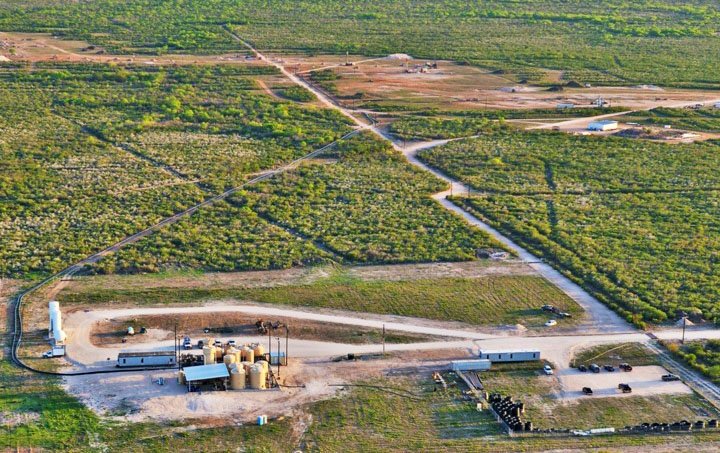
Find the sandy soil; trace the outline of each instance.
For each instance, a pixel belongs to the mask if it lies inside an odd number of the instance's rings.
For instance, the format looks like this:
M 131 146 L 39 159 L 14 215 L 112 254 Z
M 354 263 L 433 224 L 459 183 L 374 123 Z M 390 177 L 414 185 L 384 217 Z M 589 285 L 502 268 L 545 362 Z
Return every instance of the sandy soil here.
M 329 385 L 347 383 L 380 375 L 401 367 L 412 372 L 412 367 L 418 367 L 417 372 L 424 372 L 427 367 L 444 368 L 447 363 L 431 360 L 392 359 L 335 363 L 313 358 L 303 360 L 290 360 L 290 367 L 282 367 L 280 371 L 280 381 L 282 385 L 302 385 L 304 388 L 284 387 L 279 390 L 187 393 L 185 387 L 178 384 L 174 371 L 156 371 L 68 377 L 64 379 L 64 388 L 97 413 L 115 415 L 129 421 L 166 420 L 226 417 L 229 424 L 251 422 L 259 415 L 264 414 L 271 418 L 295 413 L 306 403 L 331 397 L 343 388 Z M 155 383 L 159 377 L 165 378 L 165 385 L 161 386 Z
M 28 61 L 33 62 L 42 61 L 97 62 L 103 63 L 112 62 L 120 62 L 146 64 L 216 64 L 220 63 L 243 64 L 265 64 L 254 59 L 247 60 L 245 52 L 208 56 L 184 55 L 165 55 L 161 56 L 139 55 L 115 55 L 109 54 L 101 47 L 96 46 L 92 49 L 88 49 L 89 43 L 81 41 L 72 41 L 55 38 L 49 34 L 40 33 L 0 32 L 0 61 Z M 15 53 L 10 53 L 10 49 L 14 49 Z
M 603 370 L 599 373 L 581 372 L 573 368 L 566 369 L 559 372 L 557 376 L 560 382 L 562 391 L 559 397 L 564 400 L 574 400 L 580 398 L 638 396 L 647 396 L 665 394 L 691 394 L 692 390 L 681 381 L 663 382 L 660 377 L 669 372 L 661 366 L 637 366 L 630 372 L 617 371 L 609 372 Z M 617 388 L 620 383 L 628 384 L 632 389 L 632 393 L 623 393 Z M 585 396 L 581 391 L 583 387 L 590 387 L 593 391 L 593 396 Z

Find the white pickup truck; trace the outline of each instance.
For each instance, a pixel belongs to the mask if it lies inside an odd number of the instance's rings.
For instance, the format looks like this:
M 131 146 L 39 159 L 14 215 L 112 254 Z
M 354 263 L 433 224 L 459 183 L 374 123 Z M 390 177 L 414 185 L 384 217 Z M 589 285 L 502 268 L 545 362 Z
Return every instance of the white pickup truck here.
M 65 348 L 63 347 L 54 347 L 50 350 L 43 354 L 43 357 L 46 358 L 61 357 L 65 355 Z

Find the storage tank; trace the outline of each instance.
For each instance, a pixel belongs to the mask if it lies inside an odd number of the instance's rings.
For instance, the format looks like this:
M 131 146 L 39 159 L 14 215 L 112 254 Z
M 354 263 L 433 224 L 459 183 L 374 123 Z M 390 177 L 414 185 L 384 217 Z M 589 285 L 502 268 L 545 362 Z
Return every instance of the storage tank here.
M 244 360 L 243 357 L 242 350 L 238 349 L 234 349 L 233 352 L 235 356 L 235 362 L 238 363 L 242 362 Z
M 233 354 L 227 354 L 223 356 L 223 361 L 226 366 L 229 370 L 231 364 L 235 363 L 235 355 Z
M 255 359 L 256 358 L 257 359 L 261 358 L 264 354 L 264 349 L 262 345 L 260 344 L 255 344 L 253 350 Z
M 246 361 L 242 361 L 241 364 L 247 376 L 249 376 L 250 372 L 250 369 L 253 365 L 253 363 Z
M 240 390 L 245 388 L 246 380 L 245 371 L 241 368 L 233 368 L 230 372 L 230 388 L 233 390 Z
M 203 349 L 204 363 L 205 365 L 214 364 L 215 362 L 215 355 L 216 355 L 214 346 L 205 346 Z
M 259 360 L 259 361 L 255 363 L 258 364 L 262 366 L 265 373 L 268 374 L 269 370 L 269 364 L 267 361 L 263 360 Z
M 65 340 L 66 336 L 62 328 L 62 322 L 59 301 L 50 301 L 49 304 L 49 315 L 50 319 L 49 336 L 54 339 L 56 343 L 62 344 Z
M 216 362 L 222 361 L 223 359 L 224 354 L 224 350 L 222 346 L 218 347 L 215 347 L 215 351 L 216 357 L 215 355 Z
M 250 369 L 250 384 L 251 388 L 256 389 L 261 389 L 265 388 L 265 382 L 266 374 L 262 365 L 254 364 Z
M 180 370 L 178 373 L 178 383 L 182 385 L 186 385 L 186 380 L 184 371 Z
M 245 355 L 244 360 L 251 363 L 254 363 L 255 359 L 255 357 L 254 350 L 250 348 L 246 348 L 248 349 L 244 351 L 245 353 Z

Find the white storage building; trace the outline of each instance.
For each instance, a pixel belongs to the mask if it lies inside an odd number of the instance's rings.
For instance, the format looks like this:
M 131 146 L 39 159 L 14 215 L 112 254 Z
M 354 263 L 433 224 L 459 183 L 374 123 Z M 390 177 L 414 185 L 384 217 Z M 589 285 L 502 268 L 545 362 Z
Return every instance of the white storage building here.
M 491 362 L 510 362 L 533 361 L 540 361 L 540 350 L 479 350 L 479 358 L 487 360 Z
M 618 121 L 606 120 L 604 121 L 594 121 L 589 124 L 587 129 L 593 131 L 603 131 L 616 130 L 618 127 Z
M 457 360 L 451 362 L 451 369 L 454 371 L 482 371 L 489 370 L 491 366 L 491 361 L 486 359 L 482 359 L 478 360 Z
M 151 351 L 149 352 L 124 352 L 118 354 L 117 365 L 119 367 L 148 367 L 171 366 L 175 366 L 177 363 L 175 352 L 171 351 Z

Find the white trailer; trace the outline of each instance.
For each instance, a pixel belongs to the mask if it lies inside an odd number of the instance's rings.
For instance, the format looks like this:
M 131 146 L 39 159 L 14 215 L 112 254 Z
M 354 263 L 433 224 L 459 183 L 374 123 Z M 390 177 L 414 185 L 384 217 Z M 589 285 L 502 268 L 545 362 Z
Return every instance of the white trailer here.
M 451 362 L 451 369 L 454 371 L 485 371 L 490 369 L 491 365 L 491 361 L 486 359 L 482 359 L 478 360 L 457 360 Z
M 65 355 L 65 346 L 53 346 L 53 348 L 47 352 L 42 355 L 46 358 L 48 358 L 61 357 Z
M 492 362 L 511 362 L 534 361 L 540 361 L 540 350 L 479 350 L 479 358 L 491 361 Z
M 148 352 L 126 352 L 118 354 L 117 367 L 155 367 L 166 366 L 168 367 L 177 365 L 176 354 L 172 351 L 152 351 Z

